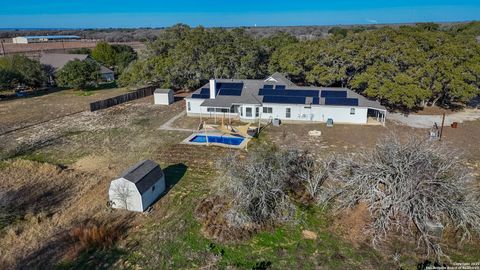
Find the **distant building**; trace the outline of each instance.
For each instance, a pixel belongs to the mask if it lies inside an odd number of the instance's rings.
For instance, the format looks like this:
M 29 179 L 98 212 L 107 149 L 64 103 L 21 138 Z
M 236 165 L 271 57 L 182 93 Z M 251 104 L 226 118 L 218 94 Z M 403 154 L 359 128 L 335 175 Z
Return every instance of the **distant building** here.
M 100 68 L 100 72 L 103 81 L 110 82 L 115 80 L 114 73 L 111 69 L 106 68 L 105 66 L 101 65 Z
M 74 60 L 78 60 L 83 61 L 87 59 L 92 59 L 89 55 L 85 54 L 75 54 L 53 53 L 46 53 L 41 55 L 40 59 L 40 63 L 44 65 L 51 66 L 54 72 L 56 72 L 63 68 L 67 63 Z M 115 80 L 113 71 L 107 68 L 100 64 L 100 73 L 103 81 L 109 82 Z M 51 78 L 52 81 L 55 78 Z
M 23 36 L 15 37 L 12 39 L 13 43 L 20 44 L 38 43 L 55 42 L 74 41 L 82 39 L 78 36 L 68 35 L 53 35 L 51 36 Z
M 174 101 L 174 95 L 173 90 L 169 89 L 156 89 L 154 93 L 154 104 L 161 105 L 169 105 L 173 103 Z
M 111 182 L 109 190 L 109 198 L 113 208 L 123 209 L 131 211 L 143 212 L 155 202 L 165 190 L 166 186 L 164 173 L 158 164 L 150 160 L 145 160 L 138 163 L 129 169 L 116 179 Z

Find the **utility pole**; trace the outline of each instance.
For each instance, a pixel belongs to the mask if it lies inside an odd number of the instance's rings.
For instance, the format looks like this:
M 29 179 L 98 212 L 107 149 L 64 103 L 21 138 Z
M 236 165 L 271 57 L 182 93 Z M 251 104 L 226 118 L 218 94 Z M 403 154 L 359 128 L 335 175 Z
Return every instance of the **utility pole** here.
M 445 118 L 445 113 L 443 113 L 441 126 L 439 138 L 439 141 L 441 141 L 443 133 L 444 124 Z

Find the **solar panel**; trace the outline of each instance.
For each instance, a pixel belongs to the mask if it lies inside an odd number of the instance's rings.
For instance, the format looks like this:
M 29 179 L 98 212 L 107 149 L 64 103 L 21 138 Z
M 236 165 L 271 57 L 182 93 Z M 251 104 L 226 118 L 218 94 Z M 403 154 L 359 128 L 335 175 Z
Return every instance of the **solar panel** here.
M 243 87 L 243 82 L 232 83 L 228 82 L 220 82 L 219 84 L 218 82 L 216 86 L 217 88 L 218 89 L 226 88 L 231 89 L 242 89 Z
M 318 97 L 320 91 L 316 90 L 287 90 L 267 89 L 260 89 L 259 91 L 259 95 L 263 95 L 282 96 L 294 96 L 313 97 Z
M 318 97 L 320 93 L 320 91 L 318 90 L 287 90 L 289 89 L 285 90 L 286 94 L 290 96 L 297 96 L 314 97 Z
M 306 100 L 306 97 L 301 97 L 281 96 L 264 96 L 263 99 L 263 103 L 273 103 L 292 104 L 305 104 Z
M 210 89 L 208 88 L 202 88 L 200 92 L 200 95 L 209 95 L 210 93 Z
M 210 97 L 209 93 L 208 95 L 196 94 L 192 94 L 192 97 L 190 98 L 197 99 L 209 99 Z
M 347 92 L 345 91 L 333 91 L 323 90 L 325 91 L 321 91 L 321 97 L 328 98 L 347 98 Z
M 242 89 L 233 89 L 223 88 L 219 91 L 218 95 L 229 96 L 241 96 L 242 92 Z
M 276 84 L 275 89 L 279 90 L 283 90 L 287 88 L 286 87 L 285 85 L 277 85 Z
M 313 97 L 312 104 L 317 105 L 321 104 L 320 103 L 320 98 L 318 97 Z
M 358 106 L 358 99 L 354 98 L 326 98 L 325 101 L 325 105 L 336 105 L 353 106 Z
M 273 89 L 274 85 L 265 85 L 264 84 L 263 89 Z
M 259 89 L 259 91 L 258 95 L 264 96 L 265 95 L 277 95 L 280 93 L 273 89 Z

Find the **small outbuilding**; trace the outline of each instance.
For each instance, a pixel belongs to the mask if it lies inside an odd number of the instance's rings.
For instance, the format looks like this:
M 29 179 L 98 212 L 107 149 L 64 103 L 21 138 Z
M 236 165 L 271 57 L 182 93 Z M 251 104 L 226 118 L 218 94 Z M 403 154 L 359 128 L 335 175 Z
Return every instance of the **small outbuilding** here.
M 156 89 L 154 92 L 154 104 L 163 105 L 169 105 L 173 103 L 174 101 L 174 94 L 173 90 L 169 89 Z
M 158 199 L 165 190 L 166 186 L 164 173 L 158 164 L 151 160 L 143 160 L 131 167 L 116 179 L 112 181 L 109 190 L 109 199 L 113 208 L 125 209 L 130 211 L 143 212 Z
M 114 71 L 111 70 L 111 69 L 104 67 L 106 66 L 101 65 L 100 68 L 100 73 L 103 81 L 107 82 L 111 82 L 115 80 Z

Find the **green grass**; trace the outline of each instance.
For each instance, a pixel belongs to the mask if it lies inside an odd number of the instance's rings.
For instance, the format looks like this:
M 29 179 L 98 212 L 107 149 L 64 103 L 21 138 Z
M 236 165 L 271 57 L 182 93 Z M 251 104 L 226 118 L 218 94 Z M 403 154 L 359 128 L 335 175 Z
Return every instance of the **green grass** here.
M 30 153 L 23 155 L 19 156 L 19 158 L 27 160 L 29 160 L 44 163 L 58 164 L 57 160 L 53 158 L 53 156 L 52 155 L 48 155 L 40 152 L 32 152 L 34 153 Z
M 115 247 L 108 249 L 104 250 L 100 249 L 92 249 L 81 253 L 77 260 L 73 261 L 64 261 L 59 263 L 55 268 L 59 270 L 74 269 L 80 270 L 99 269 L 113 269 L 112 265 L 116 262 L 118 258 L 125 255 L 125 251 L 117 247 Z
M 94 92 L 89 90 L 82 90 L 77 92 L 76 91 L 76 96 L 90 96 L 94 94 Z

